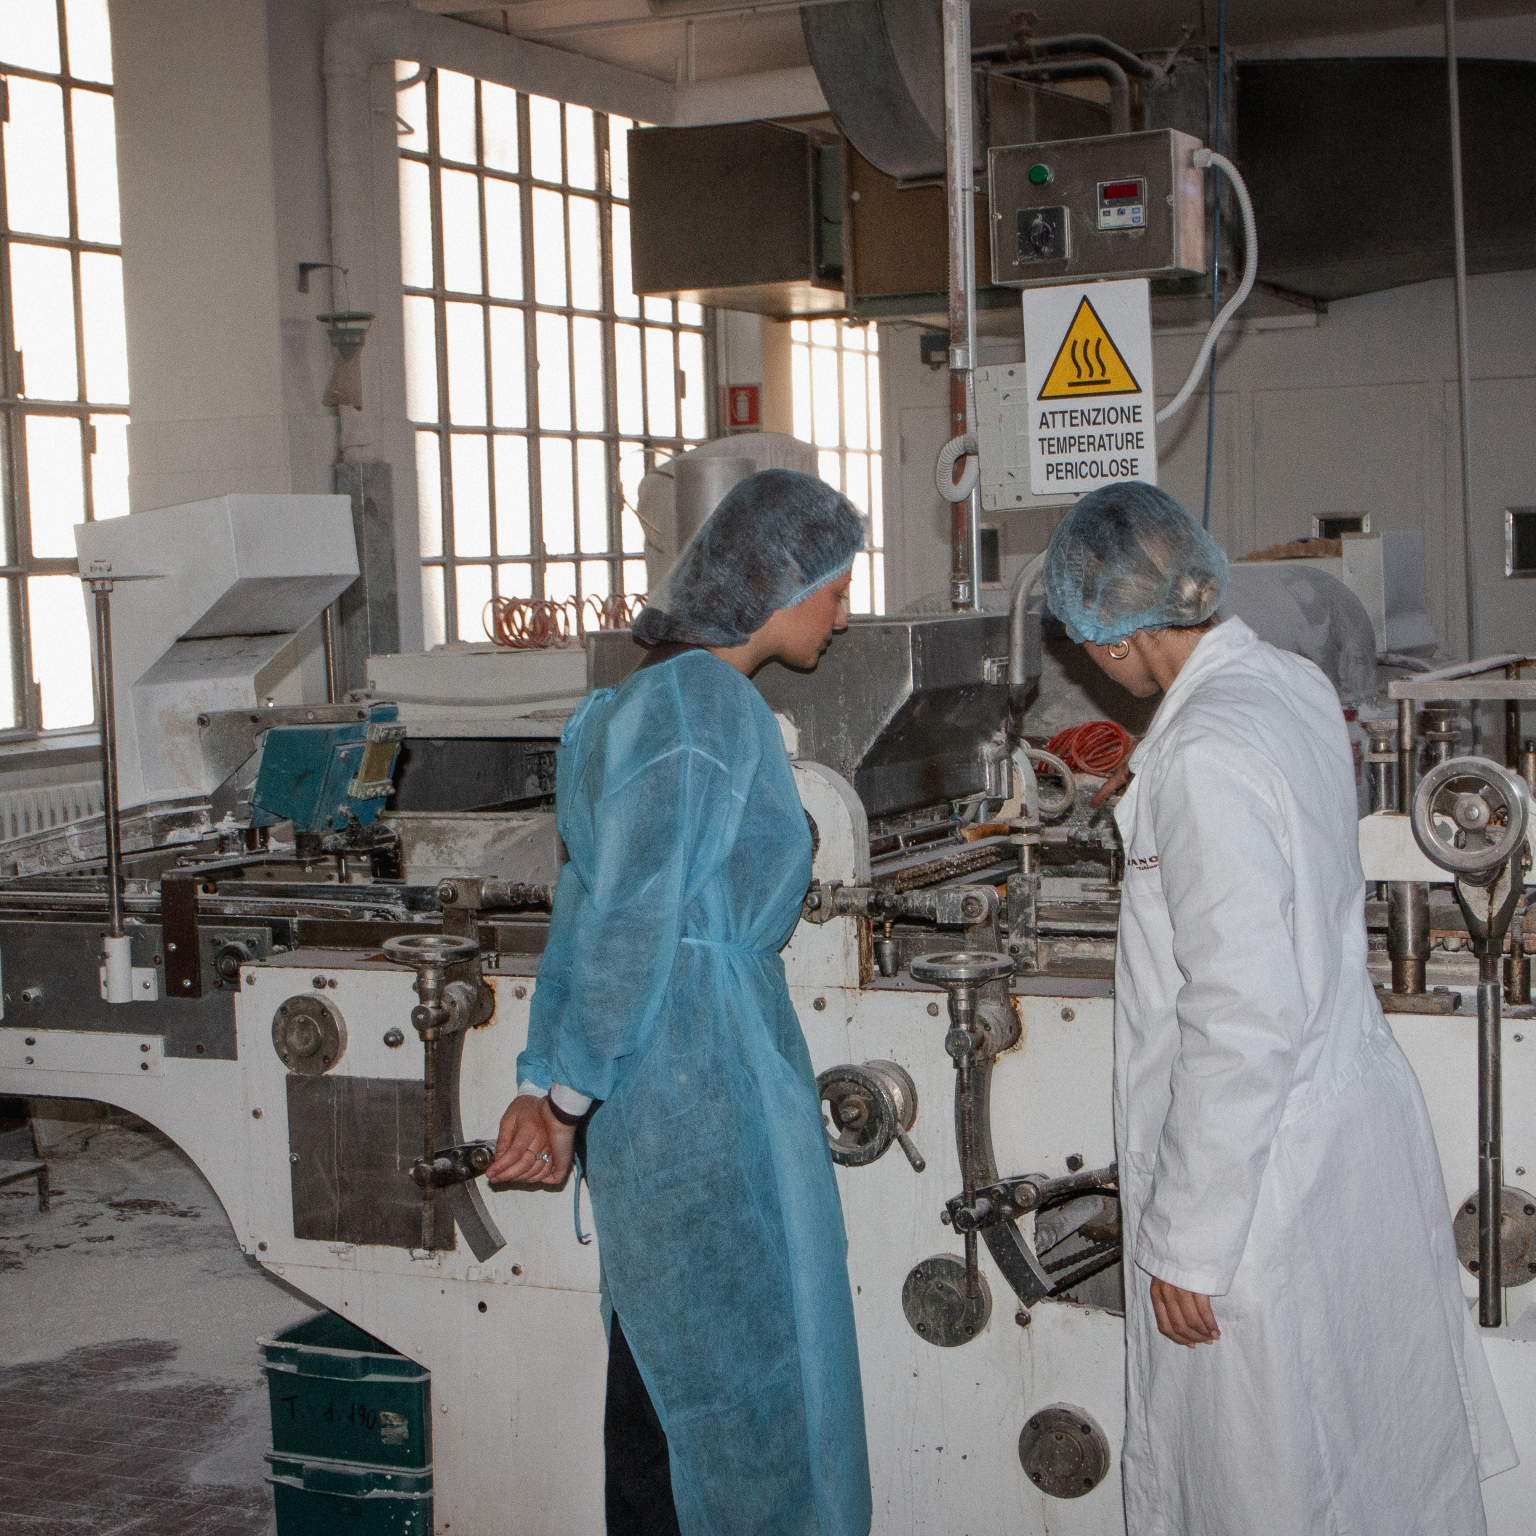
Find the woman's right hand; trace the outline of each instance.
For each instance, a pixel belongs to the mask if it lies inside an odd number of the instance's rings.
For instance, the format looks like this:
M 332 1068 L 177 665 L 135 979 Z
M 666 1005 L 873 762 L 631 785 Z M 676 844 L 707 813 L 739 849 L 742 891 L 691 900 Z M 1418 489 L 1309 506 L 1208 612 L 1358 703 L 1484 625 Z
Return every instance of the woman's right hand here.
M 561 1123 L 550 1111 L 546 1099 L 534 1094 L 524 1094 L 514 1099 L 502 1117 L 497 1142 L 496 1157 L 484 1175 L 490 1184 L 560 1185 L 568 1175 L 572 1163 L 575 1128 Z
M 1097 809 L 1113 796 L 1123 791 L 1134 776 L 1129 767 L 1131 751 L 1140 738 L 1133 738 L 1133 747 L 1127 751 L 1119 764 L 1092 797 L 1090 803 L 1091 808 Z

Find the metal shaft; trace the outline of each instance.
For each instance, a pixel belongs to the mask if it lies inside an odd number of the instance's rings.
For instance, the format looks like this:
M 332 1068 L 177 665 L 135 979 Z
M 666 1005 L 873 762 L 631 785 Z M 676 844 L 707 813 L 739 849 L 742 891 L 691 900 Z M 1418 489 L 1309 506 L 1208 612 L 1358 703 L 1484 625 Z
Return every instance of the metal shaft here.
M 956 1071 L 956 1122 L 960 1156 L 963 1204 L 968 1208 L 974 1205 L 976 1192 L 975 1117 L 972 1093 L 972 1074 L 978 1033 L 976 1026 L 976 989 L 967 983 L 949 987 L 950 1033 L 945 1041 Z M 966 1284 L 966 1297 L 974 1299 L 979 1293 L 979 1259 L 976 1232 L 971 1230 L 964 1233 Z
M 1427 885 L 1418 882 L 1392 881 L 1387 886 L 1388 921 L 1387 940 L 1393 992 L 1405 994 L 1423 994 L 1426 986 L 1426 967 L 1431 945 Z
M 326 702 L 331 703 L 337 702 L 341 691 L 338 671 L 335 626 L 339 601 L 326 608 L 322 615 L 322 633 L 326 672 Z
M 969 0 L 942 0 L 946 155 L 946 188 L 948 220 L 951 438 L 972 434 L 971 388 L 976 346 L 975 296 L 974 161 L 972 137 L 972 78 Z M 951 603 L 955 610 L 980 611 L 980 537 L 977 492 L 952 506 Z
M 430 1165 L 435 1155 L 437 1048 L 437 1038 L 425 1038 L 424 1043 L 424 1067 L 423 1071 L 424 1105 L 423 1160 Z M 421 1247 L 429 1252 L 435 1247 L 435 1192 L 430 1188 L 424 1188 L 422 1194 Z
M 110 608 L 111 580 L 91 581 L 94 600 L 96 667 L 101 713 L 101 747 L 106 840 L 109 923 L 110 937 L 119 938 L 124 934 L 120 813 L 116 752 L 115 701 Z
M 1479 1260 L 1479 1321 L 1484 1328 L 1502 1325 L 1502 1266 L 1501 1233 L 1503 1175 L 1502 1166 L 1502 1089 L 1500 956 L 1496 945 L 1490 953 L 1479 956 L 1478 1015 Z
M 1518 772 L 1521 765 L 1520 704 L 1517 699 L 1506 699 L 1505 704 L 1505 765 Z M 1507 680 L 1518 681 L 1521 676 L 1521 663 L 1517 662 L 1508 665 L 1505 670 Z
M 1522 904 L 1513 915 L 1509 930 L 1510 955 L 1504 962 L 1506 1001 L 1511 1007 L 1526 1005 L 1531 1002 L 1531 960 L 1524 947 L 1524 925 L 1528 909 Z
M 1398 702 L 1398 809 L 1404 814 L 1411 814 L 1414 797 L 1418 782 L 1418 756 L 1415 732 L 1415 702 L 1404 698 Z
M 1398 810 L 1396 787 L 1396 763 L 1393 759 L 1373 755 L 1367 763 L 1370 807 L 1373 812 L 1390 812 Z
M 1454 247 L 1454 284 L 1461 450 L 1460 458 L 1463 511 L 1463 546 L 1467 653 L 1469 661 L 1477 656 L 1472 478 L 1471 387 L 1467 309 L 1467 274 L 1458 63 L 1455 27 L 1455 0 L 1445 0 L 1445 46 L 1448 92 Z M 1478 750 L 1479 710 L 1475 703 L 1470 706 L 1473 752 Z

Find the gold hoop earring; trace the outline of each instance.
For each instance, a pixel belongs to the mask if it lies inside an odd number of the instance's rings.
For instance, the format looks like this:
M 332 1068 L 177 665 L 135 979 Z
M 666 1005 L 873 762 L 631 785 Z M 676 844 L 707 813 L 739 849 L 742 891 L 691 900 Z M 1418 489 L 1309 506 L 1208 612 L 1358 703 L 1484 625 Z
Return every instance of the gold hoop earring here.
M 1107 647 L 1109 656 L 1117 661 L 1126 659 L 1130 649 L 1128 640 L 1124 639 Z

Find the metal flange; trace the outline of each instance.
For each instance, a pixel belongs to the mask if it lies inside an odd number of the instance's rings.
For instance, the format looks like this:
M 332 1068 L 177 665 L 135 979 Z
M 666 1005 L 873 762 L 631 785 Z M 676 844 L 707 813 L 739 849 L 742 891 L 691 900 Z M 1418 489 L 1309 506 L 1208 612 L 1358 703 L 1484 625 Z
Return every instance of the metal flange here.
M 1503 1186 L 1501 1201 L 1500 1284 L 1507 1289 L 1536 1281 L 1536 1197 L 1519 1188 Z M 1460 1262 L 1473 1274 L 1479 1273 L 1479 1196 L 1475 1190 L 1462 1201 L 1453 1220 L 1453 1233 Z
M 272 1036 L 274 1049 L 289 1071 L 301 1075 L 320 1075 L 329 1071 L 340 1059 L 346 1048 L 346 1029 L 340 1014 L 332 1005 L 313 994 L 298 994 L 280 1004 L 273 1017 Z
M 1110 1468 L 1111 1452 L 1108 1440 L 1100 1426 L 1082 1408 L 1059 1402 L 1033 1414 L 1020 1433 L 1019 1452 L 1021 1463 L 1032 1483 L 1046 1493 L 1057 1498 L 1076 1498 L 1087 1494 L 1102 1481 Z
M 978 1275 L 975 1295 L 967 1295 L 967 1265 L 963 1259 L 947 1253 L 924 1259 L 909 1272 L 902 1289 L 902 1309 L 910 1326 L 926 1341 L 940 1347 L 953 1347 L 969 1342 L 984 1330 L 991 1315 L 990 1290 L 984 1275 Z

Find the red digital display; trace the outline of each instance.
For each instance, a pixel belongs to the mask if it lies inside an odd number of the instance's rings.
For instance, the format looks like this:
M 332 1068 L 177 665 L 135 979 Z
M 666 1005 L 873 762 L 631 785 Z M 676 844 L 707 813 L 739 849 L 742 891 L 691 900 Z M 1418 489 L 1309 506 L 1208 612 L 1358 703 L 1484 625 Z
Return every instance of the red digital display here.
M 1141 197 L 1141 185 L 1139 181 L 1132 180 L 1105 184 L 1102 191 L 1104 201 L 1139 201 Z

